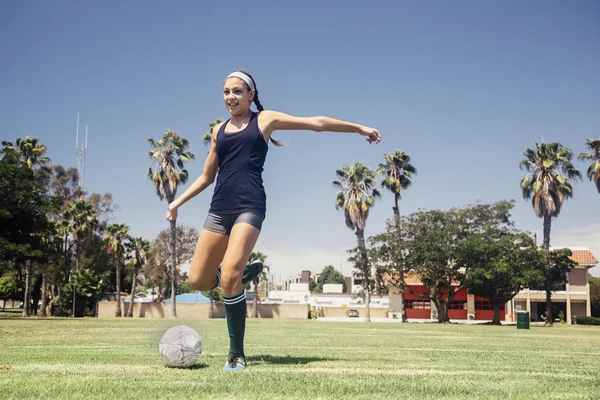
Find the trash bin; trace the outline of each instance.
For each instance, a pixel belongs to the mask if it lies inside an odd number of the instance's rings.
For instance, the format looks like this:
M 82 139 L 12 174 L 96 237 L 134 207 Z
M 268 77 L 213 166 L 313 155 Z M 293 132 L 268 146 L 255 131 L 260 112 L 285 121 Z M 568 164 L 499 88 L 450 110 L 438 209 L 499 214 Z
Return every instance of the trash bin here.
M 517 314 L 517 329 L 530 329 L 530 316 L 529 312 L 525 311 L 518 311 Z

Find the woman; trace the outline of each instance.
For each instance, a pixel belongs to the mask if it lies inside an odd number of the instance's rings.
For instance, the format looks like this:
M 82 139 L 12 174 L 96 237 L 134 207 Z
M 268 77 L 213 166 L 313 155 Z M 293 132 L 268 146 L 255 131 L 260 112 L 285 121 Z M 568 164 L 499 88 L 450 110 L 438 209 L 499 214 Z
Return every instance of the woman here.
M 189 275 L 190 285 L 197 290 L 208 290 L 221 284 L 230 339 L 230 350 L 224 369 L 230 371 L 241 371 L 247 366 L 243 347 L 246 313 L 246 298 L 241 284 L 255 278 L 263 269 L 262 263 L 246 264 L 259 236 L 266 213 L 266 196 L 261 177 L 270 140 L 277 146 L 282 145 L 271 136 L 277 130 L 303 130 L 360 133 L 370 143 L 380 143 L 381 137 L 376 129 L 357 124 L 325 117 L 297 117 L 274 111 L 264 109 L 259 100 L 255 81 L 249 73 L 242 71 L 235 71 L 226 78 L 223 88 L 225 105 L 232 117 L 213 128 L 211 144 L 202 175 L 180 196 L 168 206 L 167 220 L 177 218 L 178 208 L 217 180 L 208 215 L 198 240 Z M 252 112 L 250 106 L 253 101 L 259 112 Z

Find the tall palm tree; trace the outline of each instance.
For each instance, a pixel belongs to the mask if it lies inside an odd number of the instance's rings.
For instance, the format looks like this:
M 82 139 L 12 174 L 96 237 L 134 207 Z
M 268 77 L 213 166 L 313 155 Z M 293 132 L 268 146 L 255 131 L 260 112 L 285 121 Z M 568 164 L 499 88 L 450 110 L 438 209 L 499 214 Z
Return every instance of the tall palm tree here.
M 83 245 L 83 241 L 95 228 L 98 224 L 98 216 L 96 211 L 92 204 L 83 198 L 81 198 L 69 204 L 67 209 L 63 215 L 63 227 L 73 234 L 75 245 L 75 269 L 72 274 L 74 280 L 80 270 L 80 263 Z M 75 281 L 73 293 L 73 317 L 75 317 L 76 290 L 77 286 Z
M 590 148 L 590 152 L 580 153 L 578 157 L 579 160 L 592 160 L 592 163 L 587 170 L 587 175 L 590 181 L 594 182 L 596 186 L 599 193 L 600 193 L 600 139 L 591 139 L 587 138 L 586 147 Z
M 417 169 L 412 165 L 410 156 L 406 153 L 398 150 L 393 154 L 384 154 L 385 163 L 380 163 L 376 173 L 382 174 L 384 178 L 381 183 L 382 187 L 387 189 L 394 194 L 394 205 L 393 209 L 395 225 L 398 227 L 400 214 L 399 211 L 399 202 L 402 190 L 405 190 L 412 185 L 411 178 L 417 174 Z M 404 296 L 404 290 L 399 291 L 400 297 L 402 322 L 408 322 L 406 311 Z M 401 288 L 404 288 L 404 271 L 400 271 L 399 278 Z
M 122 317 L 121 306 L 121 300 L 120 296 L 121 292 L 121 263 L 125 250 L 126 243 L 130 238 L 128 234 L 129 226 L 125 224 L 110 224 L 107 228 L 105 236 L 107 243 L 109 252 L 115 254 L 116 280 L 116 310 L 115 317 Z
M 527 157 L 520 162 L 521 169 L 525 169 L 528 173 L 521 181 L 521 186 L 524 199 L 531 199 L 534 210 L 537 216 L 544 219 L 544 250 L 548 253 L 550 245 L 551 218 L 558 216 L 565 200 L 574 196 L 571 182 L 577 178 L 581 178 L 581 174 L 573 165 L 571 161 L 573 157 L 572 151 L 558 143 L 537 143 L 535 149 L 527 149 L 523 154 Z
M 133 317 L 134 300 L 135 288 L 137 284 L 137 278 L 140 271 L 144 266 L 147 260 L 148 255 L 150 251 L 150 245 L 148 241 L 141 237 L 133 237 L 127 244 L 127 249 L 131 252 L 132 260 L 131 260 L 133 268 L 132 279 L 132 288 L 130 296 L 130 306 L 127 313 L 127 317 Z
M 346 226 L 354 231 L 357 238 L 360 260 L 359 264 L 363 280 L 363 287 L 366 297 L 365 304 L 365 320 L 370 322 L 370 311 L 369 307 L 370 303 L 371 280 L 375 274 L 369 267 L 368 257 L 364 237 L 364 230 L 370 209 L 374 204 L 376 198 L 381 196 L 380 192 L 375 188 L 376 184 L 375 173 L 366 166 L 360 162 L 356 162 L 349 167 L 345 166 L 340 170 L 335 170 L 339 180 L 333 182 L 334 187 L 338 188 L 335 204 L 336 209 L 343 209 L 345 218 Z
M 264 270 L 252 281 L 254 288 L 253 311 L 251 317 L 254 318 L 258 318 L 258 301 L 260 296 L 259 292 L 259 288 L 260 278 L 265 279 L 266 275 Z M 253 251 L 250 256 L 248 260 L 248 265 L 256 261 L 260 261 L 265 263 L 268 256 L 263 253 L 259 251 Z
M 178 186 L 186 183 L 189 177 L 188 172 L 184 167 L 184 163 L 194 160 L 194 156 L 191 152 L 187 151 L 190 145 L 189 141 L 178 134 L 178 133 L 167 130 L 162 138 L 157 142 L 151 138 L 146 138 L 152 148 L 147 154 L 154 160 L 155 168 L 149 167 L 147 173 L 149 177 L 155 185 L 156 193 L 161 201 L 166 199 L 169 204 L 174 201 L 177 191 Z M 176 318 L 176 291 L 177 269 L 176 236 L 176 218 L 170 221 L 171 262 L 172 266 L 170 271 L 171 277 L 171 317 Z
M 203 144 L 208 145 L 209 145 L 212 139 L 212 132 L 215 126 L 224 121 L 225 120 L 219 119 L 218 119 L 210 123 L 209 124 L 209 132 L 204 134 L 202 140 Z
M 412 165 L 410 156 L 406 153 L 398 150 L 393 154 L 385 154 L 383 155 L 385 162 L 379 164 L 379 168 L 377 169 L 377 173 L 382 174 L 384 178 L 381 183 L 382 187 L 387 189 L 394 194 L 394 203 L 393 212 L 395 217 L 399 217 L 399 201 L 401 198 L 401 192 L 411 186 L 412 183 L 411 178 L 418 173 L 417 172 L 416 168 Z
M 526 169 L 528 173 L 521 181 L 521 186 L 524 199 L 531 199 L 533 208 L 537 216 L 543 219 L 543 245 L 547 263 L 550 264 L 550 235 L 552 218 L 558 216 L 565 200 L 574 196 L 571 181 L 581 177 L 581 173 L 572 165 L 573 152 L 555 141 L 550 143 L 537 143 L 535 149 L 528 148 L 524 153 L 526 158 L 520 161 L 520 167 Z M 546 325 L 552 325 L 551 306 L 551 281 L 547 278 L 545 283 L 546 297 Z
M 222 119 L 217 119 L 209 124 L 209 132 L 204 134 L 202 141 L 204 145 L 210 146 L 212 138 L 212 132 L 215 126 L 224 121 Z M 214 318 L 214 288 L 209 289 L 209 300 L 210 304 L 209 309 L 209 318 Z

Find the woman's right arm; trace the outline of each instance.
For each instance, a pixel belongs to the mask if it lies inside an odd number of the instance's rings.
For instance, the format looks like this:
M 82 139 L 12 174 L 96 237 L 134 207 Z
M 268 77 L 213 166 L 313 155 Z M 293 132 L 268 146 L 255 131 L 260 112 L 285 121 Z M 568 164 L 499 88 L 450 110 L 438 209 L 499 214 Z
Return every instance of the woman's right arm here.
M 191 199 L 200 193 L 214 182 L 218 171 L 218 157 L 216 153 L 216 138 L 222 123 L 216 125 L 213 129 L 210 148 L 204 167 L 202 175 L 182 194 L 168 206 L 167 219 L 177 219 L 177 209 Z

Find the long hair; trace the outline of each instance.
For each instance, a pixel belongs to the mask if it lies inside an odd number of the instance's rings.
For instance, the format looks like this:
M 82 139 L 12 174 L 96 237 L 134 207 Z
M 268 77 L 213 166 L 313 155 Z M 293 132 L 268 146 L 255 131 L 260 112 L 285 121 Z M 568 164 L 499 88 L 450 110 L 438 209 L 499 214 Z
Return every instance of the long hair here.
M 252 81 L 254 85 L 255 90 L 255 94 L 253 100 L 256 106 L 258 111 L 260 112 L 264 110 L 264 108 L 261 103 L 258 96 L 258 91 L 257 87 L 256 82 L 250 73 L 247 72 L 243 70 L 237 70 L 237 72 L 241 72 L 247 75 Z M 276 140 L 271 136 L 270 141 L 275 145 L 279 147 L 284 146 L 280 141 Z M 249 91 L 251 90 L 249 86 L 244 82 L 244 84 Z

